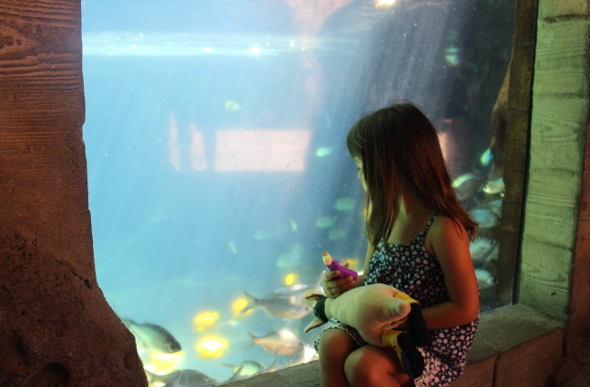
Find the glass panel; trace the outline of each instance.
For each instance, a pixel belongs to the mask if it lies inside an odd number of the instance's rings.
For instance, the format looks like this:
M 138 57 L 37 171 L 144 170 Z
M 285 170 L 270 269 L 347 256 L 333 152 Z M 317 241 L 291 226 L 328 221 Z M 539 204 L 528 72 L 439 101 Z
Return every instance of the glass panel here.
M 89 187 L 97 276 L 107 299 L 137 338 L 140 353 L 147 371 L 164 374 L 173 369 L 194 369 L 220 382 L 268 369 L 274 369 L 308 361 L 316 356 L 311 346 L 318 330 L 303 335 L 302 329 L 313 317 L 301 296 L 315 287 L 322 268 L 322 252 L 328 252 L 361 271 L 364 258 L 364 196 L 344 142 L 349 128 L 361 115 L 404 97 L 420 105 L 437 127 L 461 202 L 481 222 L 480 237 L 471 248 L 480 281 L 484 309 L 495 305 L 494 294 L 502 181 L 492 176 L 494 163 L 487 151 L 492 136 L 491 115 L 508 64 L 512 42 L 514 5 L 508 0 L 469 1 L 294 1 L 83 1 L 84 72 L 87 110 L 84 137 L 87 149 Z

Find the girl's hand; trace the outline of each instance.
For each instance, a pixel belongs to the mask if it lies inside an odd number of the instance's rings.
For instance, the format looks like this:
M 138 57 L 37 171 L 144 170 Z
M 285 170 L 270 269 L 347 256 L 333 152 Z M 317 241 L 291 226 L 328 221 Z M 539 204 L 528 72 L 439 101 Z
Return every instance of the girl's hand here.
M 355 281 L 352 276 L 348 276 L 340 279 L 332 280 L 340 274 L 340 270 L 336 270 L 334 271 L 328 272 L 325 276 L 323 284 L 323 289 L 326 295 L 331 298 L 336 298 L 341 294 L 351 289 L 355 286 Z M 347 263 L 345 267 L 348 267 Z

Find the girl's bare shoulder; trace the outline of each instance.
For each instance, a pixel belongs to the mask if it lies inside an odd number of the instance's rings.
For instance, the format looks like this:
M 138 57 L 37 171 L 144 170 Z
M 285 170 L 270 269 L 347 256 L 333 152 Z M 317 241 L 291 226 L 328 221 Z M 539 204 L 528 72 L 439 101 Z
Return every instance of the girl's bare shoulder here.
M 440 245 L 441 243 L 448 244 L 456 244 L 456 243 L 469 245 L 469 236 L 466 229 L 462 225 L 451 218 L 443 215 L 440 215 L 436 217 L 427 233 L 425 241 L 427 249 L 430 251 L 434 250 L 433 246 Z

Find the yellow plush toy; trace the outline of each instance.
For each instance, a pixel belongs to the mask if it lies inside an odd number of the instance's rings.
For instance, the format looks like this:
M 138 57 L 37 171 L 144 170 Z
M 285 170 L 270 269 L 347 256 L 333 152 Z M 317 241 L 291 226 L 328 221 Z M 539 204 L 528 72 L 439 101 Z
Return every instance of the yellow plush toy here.
M 416 347 L 428 346 L 432 339 L 430 331 L 426 325 L 419 304 L 407 295 L 391 286 L 383 284 L 372 284 L 351 289 L 334 299 L 318 294 L 313 294 L 306 297 L 307 300 L 316 301 L 314 308 L 315 319 L 305 328 L 305 332 L 323 324 L 333 317 L 343 323 L 356 329 L 362 338 L 369 344 L 381 347 L 389 347 L 394 349 L 405 371 L 410 377 L 415 378 L 420 376 L 424 367 L 423 357 Z

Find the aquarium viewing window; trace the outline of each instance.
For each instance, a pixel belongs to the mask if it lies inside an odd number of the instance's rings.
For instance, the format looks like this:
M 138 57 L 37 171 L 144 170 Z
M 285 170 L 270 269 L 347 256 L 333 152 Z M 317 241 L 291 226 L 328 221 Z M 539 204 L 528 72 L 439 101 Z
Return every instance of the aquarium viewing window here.
M 230 2 L 224 1 L 89 1 L 82 1 L 86 120 L 84 132 L 88 163 L 88 179 L 97 277 L 108 301 L 137 339 L 138 350 L 152 386 L 170 383 L 182 369 L 205 384 L 219 383 L 316 359 L 312 344 L 318 332 L 302 333 L 312 316 L 302 296 L 317 288 L 323 268 L 322 252 L 328 252 L 361 271 L 367 242 L 363 234 L 365 197 L 356 175 L 356 166 L 346 151 L 345 138 L 350 126 L 364 114 L 404 97 L 420 106 L 437 128 L 460 202 L 480 224 L 479 237 L 470 246 L 479 281 L 483 312 L 501 305 L 496 296 L 498 270 L 505 264 L 499 254 L 501 213 L 504 184 L 490 148 L 493 134 L 492 114 L 510 58 L 514 25 L 514 2 L 504 0 L 307 1 L 303 0 Z

